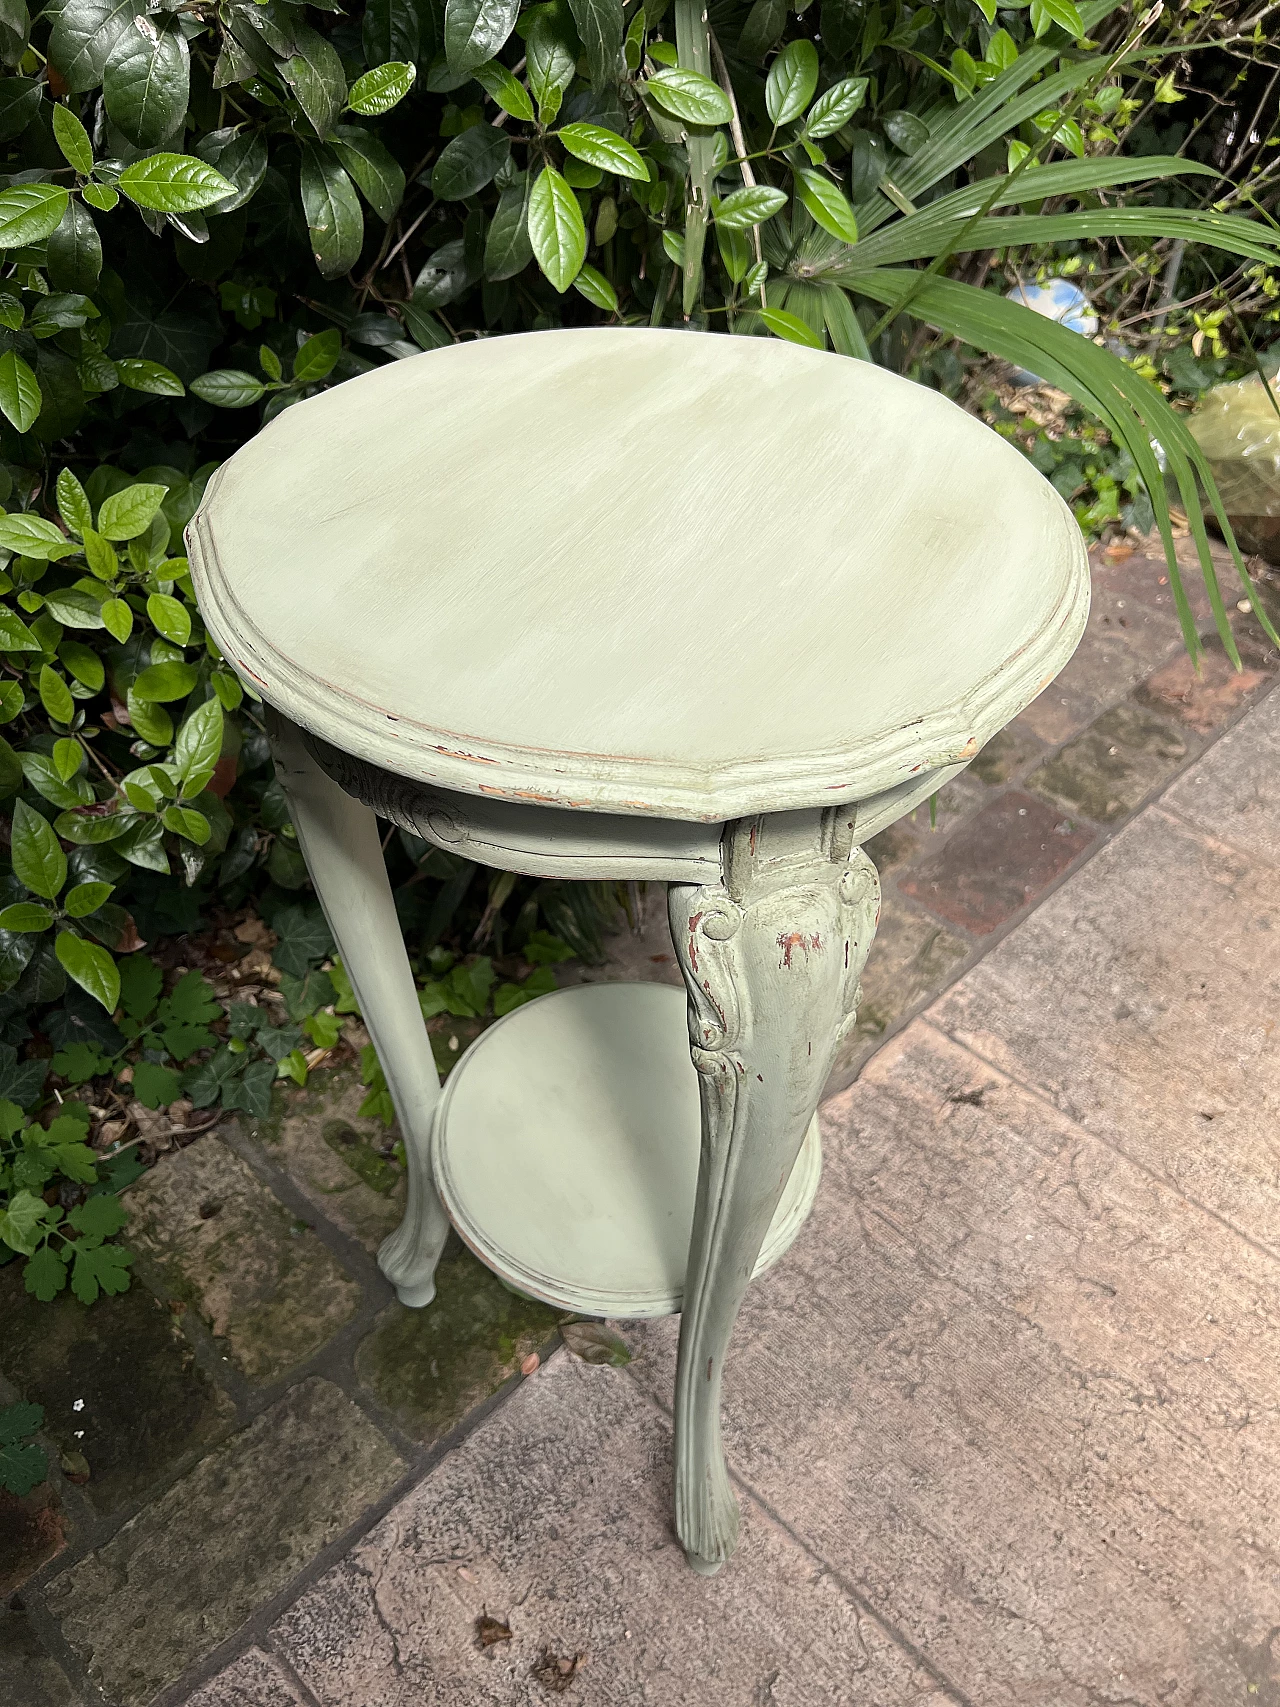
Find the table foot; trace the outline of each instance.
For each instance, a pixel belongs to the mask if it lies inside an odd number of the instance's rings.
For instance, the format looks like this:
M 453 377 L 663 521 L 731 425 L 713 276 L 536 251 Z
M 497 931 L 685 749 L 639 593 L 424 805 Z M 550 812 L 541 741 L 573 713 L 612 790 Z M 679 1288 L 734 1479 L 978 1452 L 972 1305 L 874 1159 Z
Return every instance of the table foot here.
M 407 1209 L 400 1227 L 381 1244 L 378 1264 L 404 1304 L 421 1308 L 434 1298 L 434 1271 L 450 1227 L 431 1175 L 431 1127 L 440 1096 L 440 1084 L 394 906 L 374 811 L 347 793 L 320 768 L 301 730 L 268 706 L 266 716 L 276 767 L 306 864 L 387 1080 L 405 1144 L 408 1175 Z
M 859 979 L 879 916 L 879 882 L 871 860 L 851 846 L 851 827 L 817 810 L 738 822 L 726 828 L 725 881 L 717 886 L 672 885 L 668 893 L 672 935 L 687 987 L 690 1046 L 701 1092 L 702 1150 L 681 1326 L 675 1414 L 677 1532 L 695 1569 L 708 1574 L 733 1554 L 740 1516 L 727 1476 L 721 1441 L 720 1398 L 725 1351 L 760 1248 L 818 1102 L 840 1039 L 853 1023 Z

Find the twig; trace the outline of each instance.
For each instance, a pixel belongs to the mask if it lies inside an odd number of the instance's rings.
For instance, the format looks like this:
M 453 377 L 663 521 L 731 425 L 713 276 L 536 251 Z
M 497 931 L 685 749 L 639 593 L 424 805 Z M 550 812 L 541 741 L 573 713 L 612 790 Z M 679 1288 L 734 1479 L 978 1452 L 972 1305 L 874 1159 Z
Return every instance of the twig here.
M 378 266 L 378 271 L 385 270 L 407 244 L 436 206 L 436 198 L 433 197 L 424 210 L 402 236 L 399 241 Z
M 756 187 L 757 180 L 747 157 L 748 153 L 735 95 L 727 66 L 714 31 L 709 31 L 710 47 L 717 80 L 726 94 L 731 108 L 730 131 L 737 152 L 739 165 L 744 184 L 748 188 Z M 759 265 L 763 259 L 759 224 L 751 228 L 756 261 Z M 759 285 L 759 295 L 762 308 L 768 305 L 763 277 Z

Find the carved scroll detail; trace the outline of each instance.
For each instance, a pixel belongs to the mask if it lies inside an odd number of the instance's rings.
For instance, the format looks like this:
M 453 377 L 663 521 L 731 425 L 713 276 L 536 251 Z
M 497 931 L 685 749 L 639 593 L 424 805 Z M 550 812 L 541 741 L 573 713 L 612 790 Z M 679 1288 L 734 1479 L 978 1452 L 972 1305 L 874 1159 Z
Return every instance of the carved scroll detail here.
M 830 1071 L 837 1045 L 854 1021 L 860 978 L 878 919 L 880 894 L 875 867 L 823 814 L 787 814 L 789 822 L 746 820 L 727 827 L 726 884 L 670 887 L 670 926 L 687 988 L 691 1055 L 699 1076 L 702 1111 L 702 1153 L 681 1331 L 676 1410 L 676 1522 L 691 1564 L 701 1572 L 714 1572 L 735 1549 L 739 1519 L 721 1448 L 719 1402 L 724 1355 L 749 1278 Z

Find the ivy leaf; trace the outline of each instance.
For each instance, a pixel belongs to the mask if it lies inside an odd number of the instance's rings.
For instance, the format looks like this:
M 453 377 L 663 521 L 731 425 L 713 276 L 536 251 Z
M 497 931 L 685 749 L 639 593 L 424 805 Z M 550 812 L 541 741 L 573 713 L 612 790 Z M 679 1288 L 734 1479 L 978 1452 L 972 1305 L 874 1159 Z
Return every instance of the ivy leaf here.
M 133 1259 L 132 1253 L 114 1245 L 100 1245 L 85 1249 L 83 1241 L 78 1241 L 75 1252 L 70 1289 L 86 1306 L 96 1301 L 100 1291 L 109 1295 L 119 1294 L 128 1289 L 130 1278 L 129 1269 Z
M 19 433 L 29 432 L 40 414 L 43 402 L 41 389 L 34 373 L 27 363 L 11 349 L 0 355 L 0 410 Z
M 324 958 L 333 951 L 333 937 L 319 909 L 290 906 L 279 910 L 273 921 L 279 940 L 272 956 L 274 963 L 281 971 L 300 978 L 304 977 L 314 963 Z
M 120 979 L 114 960 L 107 950 L 96 944 L 90 943 L 68 931 L 61 931 L 56 939 L 55 950 L 59 962 L 70 977 L 111 1014 L 119 1004 Z
M 667 112 L 690 123 L 705 125 L 728 124 L 733 114 L 728 98 L 718 84 L 702 74 L 687 68 L 675 66 L 659 70 L 642 85 L 643 91 Z
M 558 292 L 563 294 L 577 275 L 585 257 L 587 242 L 583 216 L 575 194 L 559 172 L 547 165 L 539 174 L 531 192 L 528 219 L 529 235 L 534 255 L 542 271 Z
M 188 106 L 190 87 L 190 67 L 188 43 L 175 22 L 157 24 L 148 14 L 139 14 L 121 31 L 110 52 L 103 73 L 103 94 L 108 115 L 135 147 L 154 148 L 172 136 L 181 125 Z
M 137 205 L 165 213 L 179 213 L 196 211 L 235 193 L 235 186 L 211 165 L 193 156 L 164 152 L 152 154 L 125 167 L 116 181 L 120 191 Z
M 380 116 L 393 108 L 409 92 L 416 78 L 416 68 L 412 63 L 388 62 L 365 73 L 350 88 L 347 103 L 348 108 L 365 116 Z
M 744 231 L 768 221 L 786 205 L 788 198 L 784 192 L 770 185 L 745 186 L 732 192 L 713 208 L 716 225 L 728 231 Z
M 444 25 L 444 45 L 448 65 L 453 72 L 469 72 L 495 57 L 514 30 L 521 0 L 446 0 Z
M 93 168 L 93 150 L 88 134 L 80 120 L 68 107 L 59 103 L 54 106 L 52 117 L 52 126 L 55 140 L 65 159 L 80 176 L 88 177 Z
M 563 126 L 557 134 L 562 144 L 571 155 L 603 170 L 641 181 L 648 181 L 648 168 L 636 150 L 615 132 L 593 124 L 578 122 Z
M 435 195 L 444 200 L 464 200 L 476 194 L 491 182 L 510 158 L 511 140 L 502 129 L 483 124 L 471 127 L 450 141 L 442 151 L 433 168 L 431 186 Z
M 819 70 L 818 51 L 811 41 L 801 38 L 792 41 L 778 54 L 770 68 L 765 87 L 765 102 L 769 117 L 775 127 L 792 122 L 805 112 L 817 86 Z
M 301 196 L 315 261 L 322 277 L 337 278 L 350 270 L 359 258 L 364 236 L 363 217 L 355 190 L 344 169 L 327 151 L 309 145 L 304 151 L 301 169 Z
M 67 862 L 54 831 L 45 819 L 24 801 L 19 799 L 14 804 L 11 828 L 11 859 L 14 873 L 27 889 L 44 899 L 56 900 L 66 882 Z
M 341 354 L 341 334 L 337 328 L 330 328 L 323 332 L 309 337 L 299 346 L 293 362 L 293 377 L 295 381 L 308 384 L 317 383 L 327 377 L 336 364 Z
M 69 199 L 68 191 L 63 187 L 47 183 L 27 183 L 14 186 L 0 193 L 0 249 L 26 247 L 43 242 L 58 225 L 65 214 Z

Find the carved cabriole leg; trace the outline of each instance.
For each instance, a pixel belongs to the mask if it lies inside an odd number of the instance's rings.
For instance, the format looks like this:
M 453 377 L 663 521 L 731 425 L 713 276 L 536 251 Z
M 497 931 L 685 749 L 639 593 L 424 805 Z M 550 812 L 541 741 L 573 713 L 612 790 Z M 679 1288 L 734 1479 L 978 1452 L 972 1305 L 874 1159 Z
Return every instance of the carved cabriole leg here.
M 852 848 L 851 814 L 813 810 L 742 820 L 725 827 L 723 883 L 669 887 L 670 928 L 689 994 L 691 1053 L 701 1081 L 702 1150 L 680 1335 L 675 1417 L 677 1530 L 692 1568 L 706 1575 L 718 1569 L 737 1545 L 739 1514 L 723 1460 L 719 1395 L 726 1349 L 754 1264 L 814 1113 L 839 1042 L 853 1023 L 860 976 L 878 920 L 880 892 L 876 871 L 862 851 Z
M 277 769 L 309 871 L 384 1070 L 404 1139 L 408 1168 L 408 1195 L 404 1220 L 378 1250 L 379 1265 L 404 1304 L 418 1308 L 431 1302 L 435 1294 L 434 1271 L 450 1227 L 431 1178 L 430 1132 L 441 1089 L 392 898 L 374 812 L 347 793 L 316 764 L 299 729 L 277 713 L 268 710 L 268 727 Z

